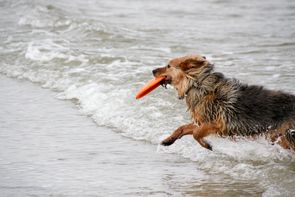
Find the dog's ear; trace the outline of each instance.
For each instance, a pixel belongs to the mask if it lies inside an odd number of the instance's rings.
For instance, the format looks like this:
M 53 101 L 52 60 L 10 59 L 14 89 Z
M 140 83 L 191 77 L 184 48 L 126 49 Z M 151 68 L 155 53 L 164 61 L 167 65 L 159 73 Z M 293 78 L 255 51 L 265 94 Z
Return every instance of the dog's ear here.
M 197 69 L 203 66 L 205 66 L 207 61 L 204 59 L 196 59 L 190 58 L 192 59 L 188 59 L 180 63 L 179 67 L 184 71 L 187 71 L 191 69 Z

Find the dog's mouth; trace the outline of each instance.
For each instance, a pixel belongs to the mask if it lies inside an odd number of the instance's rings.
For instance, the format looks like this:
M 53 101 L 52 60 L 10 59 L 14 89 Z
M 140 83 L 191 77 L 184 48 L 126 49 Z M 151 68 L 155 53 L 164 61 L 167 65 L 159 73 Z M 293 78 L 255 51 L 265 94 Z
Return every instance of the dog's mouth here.
M 168 83 L 170 85 L 172 81 L 172 78 L 169 76 L 165 76 L 165 79 L 161 81 L 160 85 L 161 84 L 164 88 L 167 88 Z

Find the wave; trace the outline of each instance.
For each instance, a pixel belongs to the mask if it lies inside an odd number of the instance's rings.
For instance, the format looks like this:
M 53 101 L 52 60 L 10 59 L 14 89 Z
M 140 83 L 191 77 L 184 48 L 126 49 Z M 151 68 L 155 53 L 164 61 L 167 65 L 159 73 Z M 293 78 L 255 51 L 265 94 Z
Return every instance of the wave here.
M 284 182 L 280 183 L 272 178 L 276 172 L 281 176 L 294 172 L 285 163 L 294 164 L 295 158 L 294 153 L 283 149 L 276 145 L 272 146 L 262 137 L 256 140 L 239 138 L 234 141 L 227 138 L 209 137 L 208 139 L 213 146 L 214 151 L 209 151 L 201 147 L 189 136 L 185 137 L 169 147 L 163 147 L 157 144 L 179 126 L 190 121 L 185 104 L 177 99 L 175 91 L 171 88 L 167 90 L 159 88 L 139 101 L 134 100 L 135 95 L 142 85 L 152 77 L 151 72 L 154 67 L 165 64 L 167 59 L 180 54 L 201 51 L 198 45 L 207 47 L 208 58 L 224 65 L 219 67 L 220 71 L 244 77 L 252 81 L 269 81 L 272 86 L 290 85 L 293 57 L 277 58 L 265 63 L 269 56 L 275 57 L 276 53 L 264 56 L 265 49 L 253 49 L 247 41 L 242 45 L 246 47 L 242 52 L 236 48 L 236 41 L 228 40 L 226 34 L 219 32 L 218 36 L 224 41 L 233 42 L 228 45 L 224 42 L 218 42 L 222 45 L 218 50 L 211 38 L 199 32 L 199 37 L 191 40 L 196 30 L 191 23 L 189 28 L 183 31 L 191 31 L 187 39 L 183 32 L 174 32 L 170 26 L 163 27 L 158 35 L 156 28 L 147 26 L 140 28 L 114 22 L 110 23 L 94 17 L 101 15 L 81 16 L 79 9 L 72 11 L 58 6 L 35 2 L 31 4 L 20 4 L 16 5 L 19 12 L 16 27 L 8 32 L 9 36 L 0 48 L 2 61 L 0 67 L 0 73 L 13 77 L 26 79 L 58 92 L 56 98 L 70 100 L 76 104 L 81 112 L 91 118 L 100 126 L 110 127 L 119 134 L 136 140 L 142 140 L 157 145 L 158 153 L 178 154 L 195 162 L 197 167 L 209 172 L 224 174 L 235 179 L 241 179 L 256 180 L 261 187 L 266 188 L 266 194 L 271 193 L 273 188 L 281 194 L 285 194 L 277 188 L 284 188 Z M 294 47 L 293 43 L 279 42 L 278 46 Z M 286 73 L 281 72 L 281 61 L 285 62 Z M 284 82 L 273 81 L 279 78 L 284 78 Z M 219 52 L 220 48 L 230 52 Z M 260 177 L 266 177 L 263 182 Z M 204 25 L 202 32 L 206 30 Z

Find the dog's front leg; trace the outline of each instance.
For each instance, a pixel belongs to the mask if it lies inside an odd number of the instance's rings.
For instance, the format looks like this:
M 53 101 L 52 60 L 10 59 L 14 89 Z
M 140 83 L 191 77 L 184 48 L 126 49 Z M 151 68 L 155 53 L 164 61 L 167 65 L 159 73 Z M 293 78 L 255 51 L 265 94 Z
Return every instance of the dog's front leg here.
M 214 124 L 203 124 L 199 127 L 196 127 L 193 131 L 193 136 L 196 141 L 202 146 L 207 149 L 212 150 L 212 146 L 203 138 L 211 134 L 216 133 L 220 129 Z
M 193 130 L 197 127 L 192 123 L 189 124 L 185 125 L 184 125 L 175 130 L 170 136 L 161 142 L 162 145 L 167 146 L 171 145 L 172 144 L 178 139 L 179 139 L 185 135 L 191 135 L 193 134 Z

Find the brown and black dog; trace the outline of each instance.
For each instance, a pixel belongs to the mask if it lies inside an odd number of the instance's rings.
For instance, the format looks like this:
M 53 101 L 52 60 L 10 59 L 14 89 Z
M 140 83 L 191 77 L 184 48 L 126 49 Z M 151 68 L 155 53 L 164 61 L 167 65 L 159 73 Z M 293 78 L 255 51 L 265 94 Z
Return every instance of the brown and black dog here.
M 170 84 L 177 90 L 179 98 L 185 100 L 191 115 L 192 123 L 180 127 L 174 131 L 172 135 L 162 141 L 162 145 L 168 146 L 172 144 L 178 139 L 185 135 L 193 135 L 194 139 L 202 146 L 210 150 L 213 148 L 204 138 L 209 135 L 214 134 L 221 136 L 256 136 L 264 134 L 269 139 L 273 142 L 276 142 L 286 149 L 291 149 L 295 150 L 295 129 L 295 111 L 295 96 L 284 92 L 268 90 L 260 86 L 242 84 L 238 80 L 225 78 L 223 74 L 214 71 L 213 66 L 205 57 L 197 55 L 191 55 L 173 59 L 166 66 L 153 70 L 154 77 L 164 76 L 165 78 L 162 85 Z

